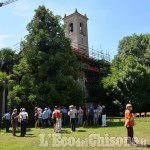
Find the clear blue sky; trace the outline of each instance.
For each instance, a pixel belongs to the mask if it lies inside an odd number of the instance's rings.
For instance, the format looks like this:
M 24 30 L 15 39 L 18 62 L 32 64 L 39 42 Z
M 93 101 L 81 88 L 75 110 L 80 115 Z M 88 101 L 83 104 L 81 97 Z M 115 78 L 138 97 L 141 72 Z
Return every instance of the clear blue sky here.
M 36 10 L 39 5 L 44 5 L 56 15 L 64 16 L 64 14 L 68 15 L 72 13 L 77 9 L 79 13 L 83 14 L 87 13 L 86 14 L 89 19 L 88 22 L 88 31 L 89 47 L 101 51 L 99 50 L 107 51 L 111 56 L 111 60 L 117 53 L 117 49 L 119 41 L 125 36 L 135 34 L 133 33 L 140 34 L 150 33 L 150 0 L 19 0 L 15 2 L 2 7 L 0 7 L 0 49 L 5 47 L 9 47 L 14 49 L 17 46 L 13 46 L 22 40 L 27 33 L 26 27 L 33 17 L 35 8 Z M 6 1 L 8 0 L 0 0 L 0 2 Z

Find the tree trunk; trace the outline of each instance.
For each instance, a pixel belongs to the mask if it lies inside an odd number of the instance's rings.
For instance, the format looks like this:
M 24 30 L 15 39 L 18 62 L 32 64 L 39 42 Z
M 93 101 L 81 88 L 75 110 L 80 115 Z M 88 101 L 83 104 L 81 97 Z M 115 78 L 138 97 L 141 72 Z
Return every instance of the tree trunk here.
M 2 114 L 6 113 L 5 112 L 5 99 L 6 95 L 5 94 L 6 92 L 4 91 L 6 91 L 4 87 L 3 91 L 3 95 L 2 108 Z
M 3 113 L 3 105 L 2 107 L 3 103 L 3 88 L 0 87 L 0 127 L 1 125 Z

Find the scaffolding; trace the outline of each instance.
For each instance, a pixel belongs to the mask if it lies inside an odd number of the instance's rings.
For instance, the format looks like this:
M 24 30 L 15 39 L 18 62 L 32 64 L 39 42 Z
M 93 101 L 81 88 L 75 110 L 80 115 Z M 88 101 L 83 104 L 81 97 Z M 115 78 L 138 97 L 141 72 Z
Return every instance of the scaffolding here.
M 107 50 L 105 54 L 102 49 L 100 51 L 99 49 L 95 50 L 92 46 L 92 48 L 90 48 L 82 44 L 78 44 L 74 42 L 71 43 L 71 44 L 73 52 L 77 54 L 87 58 L 87 59 L 96 60 L 104 60 L 109 62 L 111 61 L 109 52 Z

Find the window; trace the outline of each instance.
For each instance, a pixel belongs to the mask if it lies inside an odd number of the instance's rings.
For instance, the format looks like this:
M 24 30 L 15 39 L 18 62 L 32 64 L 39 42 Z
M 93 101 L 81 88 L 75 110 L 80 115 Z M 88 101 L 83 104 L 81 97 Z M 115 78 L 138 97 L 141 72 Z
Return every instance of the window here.
M 83 25 L 81 21 L 80 24 L 80 33 L 83 33 Z
M 69 28 L 69 32 L 73 32 L 73 23 L 70 23 Z

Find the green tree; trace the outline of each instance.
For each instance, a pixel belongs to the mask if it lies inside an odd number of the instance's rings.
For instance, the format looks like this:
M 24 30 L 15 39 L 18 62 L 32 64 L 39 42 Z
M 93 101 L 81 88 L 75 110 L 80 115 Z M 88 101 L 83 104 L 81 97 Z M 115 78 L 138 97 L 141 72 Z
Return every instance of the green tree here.
M 2 115 L 6 110 L 7 108 L 7 104 L 8 100 L 7 102 L 8 88 L 8 84 L 10 80 L 10 76 L 8 76 L 12 73 L 13 67 L 13 65 L 18 62 L 19 57 L 17 56 L 20 56 L 16 54 L 12 49 L 8 48 L 4 48 L 0 50 L 0 108 L 1 106 L 0 110 L 0 114 Z M 0 117 L 1 119 L 1 116 Z
M 11 95 L 16 95 L 12 98 L 17 101 L 27 105 L 29 102 L 35 105 L 42 105 L 40 106 L 47 105 L 58 104 L 81 103 L 84 99 L 84 93 L 81 86 L 75 81 L 79 78 L 80 73 L 79 72 L 79 66 L 76 57 L 72 52 L 69 39 L 65 37 L 63 24 L 62 26 L 60 16 L 56 16 L 50 11 L 43 6 L 39 6 L 38 10 L 35 10 L 35 14 L 31 22 L 27 25 L 27 29 L 29 33 L 26 37 L 25 41 L 23 41 L 23 46 L 24 48 L 22 52 L 23 57 L 19 65 L 15 65 L 14 74 L 18 79 L 19 83 L 14 85 Z
M 4 48 L 0 50 L 0 71 L 5 72 L 8 74 L 12 73 L 13 67 L 14 64 L 18 62 L 19 58 L 19 55 L 16 54 L 15 51 L 11 50 L 13 49 L 8 48 Z
M 5 90 L 8 84 L 8 82 L 9 78 L 7 74 L 0 71 L 0 126 L 1 124 L 2 115 L 5 113 Z
M 150 85 L 148 84 L 150 81 L 150 66 L 149 68 L 150 62 L 150 35 L 148 34 L 141 35 L 137 35 L 133 34 L 135 35 L 125 37 L 119 42 L 118 53 L 112 62 L 111 69 L 111 74 L 107 77 L 103 79 L 103 83 L 105 88 L 109 91 L 110 96 L 115 100 L 115 99 L 119 100 L 120 104 L 120 107 L 124 108 L 126 103 L 127 103 L 131 102 L 137 110 L 140 110 L 146 108 L 145 106 L 150 106 L 150 100 L 149 102 L 150 92 Z

